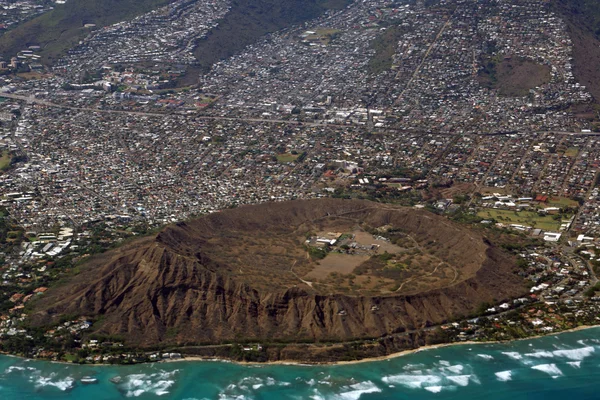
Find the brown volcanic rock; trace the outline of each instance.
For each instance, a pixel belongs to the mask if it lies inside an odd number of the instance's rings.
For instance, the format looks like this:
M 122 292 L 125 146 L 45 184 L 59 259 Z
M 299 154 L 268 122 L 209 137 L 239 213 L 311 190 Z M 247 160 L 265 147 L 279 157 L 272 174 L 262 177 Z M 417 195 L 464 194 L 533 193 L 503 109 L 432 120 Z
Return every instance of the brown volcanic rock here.
M 90 262 L 79 275 L 63 286 L 49 290 L 32 318 L 34 325 L 55 322 L 61 314 L 105 316 L 95 332 L 122 335 L 129 343 L 144 347 L 158 344 L 211 343 L 247 339 L 259 340 L 320 341 L 375 337 L 443 322 L 449 318 L 470 313 L 482 303 L 520 295 L 526 291 L 523 281 L 512 272 L 514 260 L 477 234 L 428 212 L 361 201 L 323 199 L 258 205 L 229 210 L 165 228 L 154 238 L 146 238 L 104 255 Z M 420 245 L 441 248 L 457 266 L 455 281 L 450 285 L 408 295 L 386 294 L 371 296 L 321 292 L 301 282 L 290 270 L 290 264 L 266 266 L 267 255 L 259 265 L 250 265 L 245 261 L 226 265 L 227 249 L 246 235 L 273 237 L 278 241 L 296 237 L 308 227 L 354 224 L 359 221 L 374 227 L 392 225 L 410 233 Z

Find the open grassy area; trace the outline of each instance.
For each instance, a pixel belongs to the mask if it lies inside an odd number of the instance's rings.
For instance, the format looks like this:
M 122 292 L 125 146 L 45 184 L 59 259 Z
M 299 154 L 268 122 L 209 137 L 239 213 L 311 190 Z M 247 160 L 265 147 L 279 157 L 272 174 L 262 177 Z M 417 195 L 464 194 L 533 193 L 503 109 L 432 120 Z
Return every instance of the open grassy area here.
M 404 28 L 397 26 L 391 26 L 371 43 L 371 48 L 375 50 L 375 54 L 369 62 L 368 67 L 369 74 L 378 74 L 388 70 L 392 67 L 393 59 L 398 42 L 404 34 Z
M 299 156 L 299 154 L 295 154 L 286 153 L 282 154 L 278 154 L 276 157 L 278 162 L 282 163 L 286 163 L 295 161 Z
M 12 156 L 8 151 L 3 151 L 0 157 L 0 169 L 1 171 L 5 171 L 9 168 L 11 164 Z
M 492 58 L 485 58 L 481 61 L 483 66 L 478 75 L 478 80 L 482 86 L 492 89 L 497 89 L 500 95 L 512 97 L 526 96 L 530 90 L 550 81 L 551 73 L 550 67 L 533 62 L 533 61 L 515 56 L 503 58 L 496 57 Z
M 567 149 L 564 154 L 565 156 L 574 158 L 577 157 L 577 156 L 579 152 L 579 148 L 577 147 L 571 147 Z
M 311 42 L 319 42 L 324 45 L 327 45 L 340 34 L 340 31 L 336 29 L 322 28 L 317 28 L 312 30 L 312 31 L 316 33 L 306 36 L 304 39 Z
M 56 59 L 64 52 L 78 43 L 80 39 L 89 33 L 89 29 L 83 28 L 84 24 L 95 24 L 100 27 L 127 20 L 161 6 L 168 4 L 170 0 L 68 0 L 65 5 L 55 4 L 53 10 L 43 14 L 24 23 L 0 37 L 0 54 L 7 58 L 15 55 L 19 51 L 24 49 L 33 44 L 42 46 L 41 54 L 44 62 L 50 62 Z
M 554 220 L 552 215 L 539 216 L 537 212 L 529 211 L 521 211 L 519 212 L 507 210 L 486 209 L 478 212 L 478 216 L 487 219 L 493 219 L 499 222 L 507 224 L 518 224 L 541 229 L 548 231 L 556 231 L 560 228 L 561 222 L 560 220 Z
M 548 200 L 547 205 L 547 206 L 552 207 L 562 207 L 560 208 L 569 207 L 579 207 L 579 203 L 577 201 L 564 197 L 553 197 Z

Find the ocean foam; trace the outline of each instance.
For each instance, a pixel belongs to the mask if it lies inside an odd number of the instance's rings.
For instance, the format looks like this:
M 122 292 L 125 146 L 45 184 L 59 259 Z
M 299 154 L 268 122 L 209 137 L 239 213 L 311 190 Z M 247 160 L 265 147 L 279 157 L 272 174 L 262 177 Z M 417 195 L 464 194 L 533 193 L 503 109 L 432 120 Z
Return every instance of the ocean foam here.
M 442 369 L 449 371 L 453 373 L 459 374 L 464 370 L 464 366 L 462 365 L 455 365 L 451 366 L 447 366 Z
M 501 353 L 515 360 L 521 360 L 523 357 L 520 353 L 516 352 L 503 352 Z
M 151 393 L 159 396 L 163 396 L 169 394 L 169 388 L 174 385 L 175 381 L 171 379 L 179 370 L 175 370 L 171 372 L 162 371 L 151 374 L 132 374 L 125 377 L 125 382 L 120 385 L 123 389 L 127 397 L 138 397 L 145 393 Z
M 576 361 L 580 361 L 587 357 L 591 356 L 595 351 L 594 347 L 587 346 L 582 348 L 576 349 L 564 349 L 553 351 L 554 355 Z
M 220 393 L 218 398 L 220 399 L 218 400 L 247 400 L 247 398 L 243 395 L 239 395 L 231 397 L 225 394 Z
M 441 377 L 433 375 L 417 375 L 401 374 L 399 375 L 394 375 L 383 377 L 382 381 L 387 384 L 397 384 L 402 385 L 408 388 L 415 389 L 422 388 L 424 384 L 430 384 L 434 385 L 441 382 Z
M 421 363 L 417 364 L 411 364 L 409 363 L 402 368 L 405 370 L 411 370 L 420 369 L 425 367 L 425 365 Z
M 493 356 L 486 354 L 477 354 L 477 356 L 487 360 L 490 360 L 494 358 Z
M 548 374 L 554 376 L 562 376 L 563 374 L 561 370 L 554 364 L 539 364 L 541 365 L 532 366 L 531 368 Z
M 376 393 L 381 392 L 381 389 L 377 387 L 374 383 L 370 381 L 363 382 L 359 383 L 340 388 L 343 390 L 351 389 L 349 391 L 343 392 L 334 396 L 333 399 L 346 400 L 358 400 L 363 394 L 372 393 Z
M 569 365 L 570 365 L 575 368 L 580 368 L 581 366 L 581 361 L 571 361 L 566 363 Z
M 509 381 L 512 379 L 512 371 L 508 370 L 506 371 L 504 371 L 496 372 L 495 375 L 497 378 L 497 380 L 502 381 L 504 382 Z
M 313 395 L 309 396 L 310 399 L 317 400 L 325 400 L 325 398 L 321 395 L 317 389 L 314 389 Z
M 525 355 L 526 357 L 537 358 L 552 358 L 554 357 L 554 353 L 549 351 L 537 351 L 533 353 L 526 353 Z
M 445 378 L 459 386 L 464 386 L 462 387 L 468 386 L 469 382 L 471 378 L 471 375 L 459 375 L 455 376 L 448 376 Z
M 57 388 L 62 391 L 66 391 L 72 389 L 74 386 L 75 381 L 72 377 L 68 377 L 64 379 L 55 381 L 51 380 L 57 375 L 53 373 L 48 377 L 42 377 L 40 376 L 35 379 L 35 384 L 36 388 L 47 386 L 52 386 Z
M 424 389 L 433 393 L 440 393 L 443 388 L 443 386 L 430 386 L 428 387 L 424 387 Z
M 9 366 L 5 371 L 5 373 L 10 373 L 14 371 L 22 371 L 26 369 L 24 367 L 16 366 Z

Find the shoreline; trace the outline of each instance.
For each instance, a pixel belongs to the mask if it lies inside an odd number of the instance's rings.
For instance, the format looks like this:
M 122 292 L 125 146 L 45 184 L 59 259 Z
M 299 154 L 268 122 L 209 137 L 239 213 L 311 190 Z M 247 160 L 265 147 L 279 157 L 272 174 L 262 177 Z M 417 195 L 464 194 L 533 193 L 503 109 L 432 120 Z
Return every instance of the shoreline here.
M 425 351 L 454 346 L 467 345 L 504 344 L 553 336 L 595 328 L 600 328 L 600 324 L 596 325 L 586 325 L 573 328 L 558 332 L 554 332 L 542 335 L 537 335 L 525 338 L 513 339 L 501 341 L 471 341 L 444 343 L 432 345 L 422 346 L 418 348 L 405 350 L 387 355 L 348 361 L 314 362 L 315 363 L 290 360 L 284 360 L 261 362 L 251 362 L 239 361 L 223 358 L 190 356 L 177 359 L 160 360 L 152 362 L 145 362 L 134 364 L 81 364 L 62 361 L 58 361 L 36 358 L 30 358 L 3 352 L 0 355 L 10 357 L 33 361 L 47 362 L 55 364 L 59 364 L 77 366 L 100 367 L 130 367 L 136 365 L 145 365 L 169 363 L 190 362 L 217 362 L 238 364 L 242 366 L 283 365 L 308 367 L 321 366 L 340 366 L 383 361 L 389 360 Z
M 236 361 L 227 359 L 211 358 L 206 358 L 194 356 L 177 359 L 161 360 L 156 363 L 198 362 L 205 361 L 234 363 L 240 365 L 248 365 L 252 366 L 261 365 L 279 365 L 302 366 L 312 367 L 313 366 L 328 366 L 349 365 L 388 360 L 426 351 L 447 347 L 463 345 L 505 344 L 527 340 L 531 340 L 536 339 L 580 331 L 595 328 L 600 328 L 600 325 L 586 325 L 557 332 L 523 338 L 513 339 L 502 341 L 471 341 L 444 343 L 424 346 L 414 349 L 409 349 L 383 356 L 366 358 L 358 360 L 344 361 L 319 362 L 315 363 L 288 360 L 284 360 L 261 362 L 252 362 Z

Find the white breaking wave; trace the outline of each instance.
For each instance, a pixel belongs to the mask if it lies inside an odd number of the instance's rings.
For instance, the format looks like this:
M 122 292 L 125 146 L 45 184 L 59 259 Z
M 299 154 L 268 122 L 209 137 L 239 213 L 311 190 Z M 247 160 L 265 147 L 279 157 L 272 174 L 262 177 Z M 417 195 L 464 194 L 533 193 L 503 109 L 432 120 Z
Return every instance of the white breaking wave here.
M 9 366 L 5 371 L 5 373 L 10 373 L 14 371 L 22 371 L 26 369 L 24 367 L 16 366 Z
M 588 346 L 582 348 L 576 349 L 567 349 L 557 350 L 553 352 L 555 356 L 567 358 L 576 361 L 580 361 L 587 357 L 591 356 L 595 351 L 594 347 Z
M 169 394 L 168 388 L 174 385 L 175 381 L 171 379 L 179 370 L 175 370 L 171 372 L 163 371 L 151 374 L 134 374 L 126 376 L 126 381 L 120 385 L 125 392 L 126 397 L 138 397 L 145 393 L 151 393 L 160 396 Z
M 424 389 L 429 391 L 433 393 L 439 393 L 444 388 L 441 386 L 428 386 L 430 387 L 425 387 Z
M 530 353 L 526 353 L 525 355 L 526 357 L 537 358 L 553 358 L 554 356 L 553 352 L 547 351 L 536 351 L 538 352 Z
M 523 357 L 520 353 L 516 352 L 503 352 L 501 353 L 515 360 L 521 360 Z
M 455 365 L 451 366 L 447 366 L 442 369 L 449 371 L 453 373 L 459 374 L 464 370 L 464 366 L 462 365 Z
M 425 367 L 425 365 L 421 363 L 417 364 L 408 364 L 403 367 L 404 370 L 411 370 L 420 369 Z
M 417 375 L 402 374 L 398 375 L 394 375 L 383 377 L 382 381 L 387 384 L 398 384 L 404 386 L 408 388 L 415 389 L 422 388 L 423 384 L 427 384 L 434 385 L 440 383 L 442 379 L 438 376 L 432 375 Z
M 495 375 L 497 378 L 497 380 L 505 382 L 506 381 L 510 381 L 512 378 L 512 371 L 508 370 L 506 371 L 504 371 L 496 372 Z
M 471 375 L 460 375 L 456 376 L 448 376 L 445 378 L 459 386 L 464 386 L 462 387 L 468 386 L 470 379 L 471 379 Z
M 51 380 L 55 377 L 55 373 L 51 373 L 50 377 L 44 377 L 40 376 L 35 379 L 35 386 L 38 388 L 46 386 L 52 386 L 64 391 L 72 389 L 74 386 L 75 381 L 72 377 L 68 377 L 64 379 L 55 381 Z
M 541 365 L 532 366 L 531 368 L 548 374 L 554 376 L 562 376 L 563 374 L 561 370 L 554 364 L 539 364 Z
M 374 383 L 369 381 L 358 383 L 340 388 L 343 390 L 349 390 L 335 395 L 331 399 L 340 400 L 358 400 L 363 394 L 372 393 L 376 393 L 381 392 L 381 389 L 377 387 Z
M 560 349 L 552 351 L 538 351 L 531 353 L 527 353 L 523 355 L 530 358 L 549 358 L 560 357 L 565 358 L 576 361 L 580 361 L 587 357 L 591 356 L 595 351 L 594 347 L 590 346 L 586 346 L 586 347 L 574 349 Z
M 221 393 L 220 395 L 219 393 L 219 400 L 247 400 L 247 398 L 243 395 L 230 396 Z
M 570 365 L 575 368 L 580 368 L 581 366 L 581 361 L 571 361 L 566 363 L 569 365 Z
M 486 354 L 477 354 L 477 356 L 487 360 L 490 360 L 494 358 L 493 356 Z
M 314 394 L 309 397 L 310 399 L 317 400 L 325 400 L 325 398 L 321 395 L 317 389 L 314 389 Z

